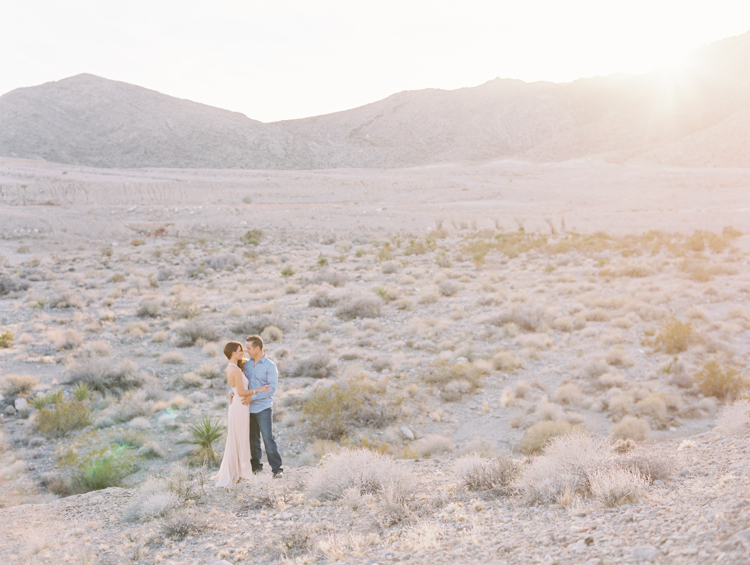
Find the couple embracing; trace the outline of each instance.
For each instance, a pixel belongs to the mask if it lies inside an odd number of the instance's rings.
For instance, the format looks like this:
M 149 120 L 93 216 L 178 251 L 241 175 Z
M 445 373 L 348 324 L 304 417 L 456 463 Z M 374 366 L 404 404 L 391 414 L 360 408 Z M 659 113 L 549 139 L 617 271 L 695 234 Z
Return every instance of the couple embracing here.
M 264 443 L 268 462 L 271 467 L 274 478 L 279 478 L 283 475 L 282 462 L 274 437 L 272 422 L 273 418 L 272 399 L 278 383 L 278 373 L 276 365 L 265 356 L 263 349 L 263 341 L 260 336 L 254 335 L 246 338 L 247 360 L 241 342 L 228 342 L 223 351 L 229 362 L 226 368 L 227 379 L 232 391 L 229 395 L 228 424 L 226 446 L 219 472 L 214 478 L 217 486 L 227 486 L 240 480 L 250 478 L 253 473 L 259 473 L 263 467 L 261 460 L 261 435 Z

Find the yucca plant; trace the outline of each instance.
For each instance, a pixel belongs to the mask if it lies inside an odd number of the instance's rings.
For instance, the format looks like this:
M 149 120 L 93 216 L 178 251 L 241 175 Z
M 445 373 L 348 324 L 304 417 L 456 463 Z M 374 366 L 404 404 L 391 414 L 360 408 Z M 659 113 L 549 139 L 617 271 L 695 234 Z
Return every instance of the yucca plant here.
M 36 396 L 30 400 L 30 405 L 37 410 L 42 410 L 47 404 L 49 400 L 47 395 L 40 394 Z
M 86 400 L 90 397 L 92 391 L 90 387 L 85 383 L 78 383 L 73 389 L 73 396 L 76 401 L 82 402 Z
M 207 416 L 195 423 L 191 425 L 189 429 L 192 439 L 188 442 L 197 446 L 190 458 L 192 463 L 200 466 L 207 465 L 218 465 L 218 455 L 213 447 L 213 443 L 221 439 L 225 433 L 225 426 L 219 421 Z
M 48 394 L 46 398 L 48 403 L 54 404 L 56 405 L 63 401 L 63 390 L 58 390 Z

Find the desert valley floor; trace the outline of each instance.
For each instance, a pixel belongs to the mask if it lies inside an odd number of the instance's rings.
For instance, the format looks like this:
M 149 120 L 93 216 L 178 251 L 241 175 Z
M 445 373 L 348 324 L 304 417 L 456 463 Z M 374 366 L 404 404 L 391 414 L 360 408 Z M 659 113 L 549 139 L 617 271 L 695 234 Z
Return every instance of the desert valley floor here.
M 0 162 L 0 524 L 0 559 L 5 563 L 240 563 L 244 562 L 441 563 L 744 563 L 750 550 L 750 409 L 746 387 L 750 328 L 750 170 L 681 168 L 583 161 L 543 164 L 508 161 L 384 170 L 270 171 L 139 169 L 99 169 L 3 158 Z M 275 429 L 287 472 L 274 482 L 268 472 L 228 489 L 213 488 L 211 457 L 223 451 L 223 440 L 205 441 L 206 432 L 226 421 L 225 342 L 260 333 L 281 374 L 275 401 Z

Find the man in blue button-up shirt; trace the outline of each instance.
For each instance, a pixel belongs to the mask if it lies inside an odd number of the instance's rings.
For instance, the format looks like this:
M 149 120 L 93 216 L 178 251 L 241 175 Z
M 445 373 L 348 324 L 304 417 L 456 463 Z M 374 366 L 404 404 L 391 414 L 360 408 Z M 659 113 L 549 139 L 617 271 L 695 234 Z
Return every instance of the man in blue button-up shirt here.
M 273 396 L 278 384 L 278 371 L 276 365 L 265 356 L 263 349 L 263 341 L 260 336 L 254 335 L 246 338 L 246 349 L 250 358 L 243 369 L 248 379 L 248 390 L 264 388 L 268 386 L 271 390 L 254 393 L 250 402 L 249 397 L 243 398 L 242 402 L 249 405 L 251 462 L 253 472 L 257 473 L 263 470 L 261 444 L 262 436 L 268 462 L 271 467 L 274 478 L 279 478 L 283 475 L 282 460 L 273 433 Z

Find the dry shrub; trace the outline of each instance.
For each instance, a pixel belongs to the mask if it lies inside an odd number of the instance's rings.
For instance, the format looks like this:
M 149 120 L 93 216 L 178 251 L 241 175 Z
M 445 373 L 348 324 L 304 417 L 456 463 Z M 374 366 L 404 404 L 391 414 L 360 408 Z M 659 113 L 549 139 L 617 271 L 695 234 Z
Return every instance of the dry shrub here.
M 717 417 L 715 430 L 724 435 L 742 435 L 747 434 L 750 430 L 750 400 L 743 399 L 723 408 Z
M 176 330 L 178 338 L 176 344 L 179 347 L 190 347 L 200 340 L 207 342 L 218 341 L 221 337 L 220 331 L 210 323 L 202 321 L 189 321 Z
M 312 307 L 323 308 L 328 308 L 336 305 L 340 301 L 340 297 L 332 295 L 328 292 L 324 290 L 322 290 L 313 295 L 308 302 L 308 306 Z
M 0 276 L 0 296 L 6 295 L 12 292 L 19 291 L 27 290 L 31 285 L 27 282 L 19 279 L 15 277 Z
M 131 391 L 123 395 L 119 402 L 110 406 L 103 416 L 115 422 L 126 422 L 140 416 L 150 416 L 154 409 L 154 400 L 149 398 L 149 393 L 144 390 Z
M 252 315 L 240 320 L 232 325 L 230 329 L 233 333 L 241 335 L 244 337 L 250 335 L 260 335 L 266 327 L 273 326 L 283 331 L 287 326 L 287 322 L 283 316 L 279 314 L 271 313 L 273 314 L 264 314 Z
M 143 300 L 140 304 L 136 312 L 136 316 L 143 318 L 156 318 L 160 316 L 162 311 L 161 304 L 159 301 L 153 300 Z
M 554 319 L 551 323 L 551 327 L 556 330 L 564 332 L 570 332 L 582 329 L 585 327 L 585 320 L 579 317 L 563 316 Z
M 613 426 L 610 432 L 610 436 L 612 440 L 625 439 L 632 439 L 636 441 L 643 441 L 649 430 L 649 426 L 647 421 L 641 418 L 633 416 L 625 416 L 622 420 Z
M 299 526 L 282 532 L 278 540 L 278 549 L 285 558 L 293 558 L 310 552 L 314 547 L 314 537 L 312 528 L 305 526 Z
M 561 420 L 565 419 L 565 413 L 560 405 L 549 401 L 547 397 L 543 396 L 535 408 L 534 413 L 535 418 L 541 421 L 548 421 Z
M 78 295 L 69 292 L 61 294 L 52 295 L 47 302 L 50 308 L 56 309 L 79 308 L 83 308 L 86 304 L 84 300 Z
M 464 488 L 474 491 L 483 491 L 492 490 L 499 494 L 508 492 L 511 485 L 519 475 L 521 467 L 517 461 L 505 454 L 500 455 L 494 459 L 487 459 L 475 454 L 470 454 L 457 459 L 454 466 L 454 471 Z
M 401 536 L 401 542 L 403 549 L 410 553 L 429 549 L 437 546 L 445 531 L 445 525 L 438 522 L 427 521 L 415 524 L 404 529 Z
M 210 257 L 206 262 L 206 266 L 215 270 L 216 271 L 231 271 L 242 264 L 242 258 L 235 253 L 226 253 Z
M 521 364 L 514 354 L 505 351 L 501 351 L 494 355 L 492 359 L 492 365 L 494 369 L 506 372 L 510 372 L 522 366 Z
M 181 364 L 185 363 L 185 359 L 181 352 L 177 351 L 170 351 L 160 355 L 159 362 L 163 364 Z
M 382 301 L 378 298 L 367 296 L 353 296 L 345 300 L 335 311 L 336 316 L 344 320 L 351 320 L 359 318 L 374 318 L 381 315 Z
M 607 509 L 626 503 L 636 502 L 640 499 L 648 481 L 639 474 L 623 469 L 611 468 L 593 470 L 589 476 L 590 491 Z
M 339 439 L 353 430 L 365 426 L 380 428 L 392 422 L 397 415 L 396 406 L 388 402 L 388 398 L 381 398 L 370 381 L 364 378 L 347 380 L 335 383 L 327 387 L 319 387 L 314 390 L 304 405 L 302 411 L 312 435 L 317 438 L 334 440 Z
M 330 268 L 326 268 L 315 275 L 314 282 L 319 284 L 326 283 L 334 287 L 344 287 L 347 281 L 347 277 L 339 271 Z
M 632 357 L 628 356 L 624 347 L 620 346 L 613 346 L 605 356 L 605 361 L 612 366 L 624 366 L 628 367 L 633 366 L 635 362 Z
M 427 458 L 436 455 L 452 452 L 455 448 L 455 447 L 448 437 L 432 434 L 428 434 L 413 444 L 413 446 L 420 458 Z
M 596 308 L 585 313 L 584 317 L 586 321 L 603 322 L 608 322 L 611 318 L 611 314 L 607 311 L 601 308 Z
M 91 424 L 91 410 L 87 402 L 77 400 L 67 401 L 60 399 L 50 407 L 44 407 L 40 409 L 34 422 L 36 429 L 42 434 L 46 436 L 59 438 L 63 437 L 73 430 L 85 427 Z
M 0 386 L 0 390 L 4 396 L 8 396 L 12 397 L 17 396 L 25 396 L 31 393 L 38 383 L 38 379 L 30 375 L 19 375 L 9 374 L 4 379 Z
M 347 490 L 354 488 L 358 490 L 360 495 L 370 494 L 382 495 L 387 487 L 393 488 L 402 499 L 412 495 L 416 486 L 416 480 L 406 468 L 396 463 L 391 457 L 365 449 L 344 449 L 337 453 L 324 457 L 307 485 L 307 496 L 319 500 L 336 500 L 344 496 Z
M 576 384 L 572 383 L 566 383 L 560 385 L 554 392 L 552 398 L 557 403 L 566 405 L 577 406 L 583 402 L 585 397 Z
M 260 335 L 264 342 L 265 343 L 277 342 L 282 340 L 283 334 L 282 330 L 275 326 L 268 326 L 263 329 Z
M 126 506 L 123 511 L 123 518 L 127 521 L 140 521 L 145 522 L 165 516 L 184 504 L 185 500 L 177 493 L 169 489 L 167 481 L 158 477 L 150 477 L 140 486 L 137 493 Z
M 525 331 L 534 332 L 542 328 L 549 318 L 547 311 L 542 307 L 525 306 L 515 305 L 509 309 L 483 319 L 484 323 L 497 326 L 504 326 L 508 324 L 514 324 Z
M 527 454 L 534 454 L 539 453 L 550 443 L 552 439 L 561 436 L 580 431 L 580 427 L 574 425 L 565 420 L 557 420 L 553 421 L 544 421 L 536 423 L 528 430 L 521 443 L 521 450 Z
M 320 351 L 312 355 L 297 362 L 290 370 L 286 372 L 287 376 L 294 377 L 326 378 L 335 376 L 337 371 L 337 366 L 335 361 L 330 355 L 325 352 Z
M 429 364 L 420 374 L 421 378 L 427 383 L 440 389 L 443 400 L 448 401 L 455 401 L 459 399 L 465 394 L 472 392 L 478 388 L 481 383 L 483 373 L 481 369 L 475 365 L 464 363 L 453 363 L 443 359 L 439 359 Z
M 439 295 L 436 293 L 427 293 L 420 296 L 418 300 L 418 305 L 427 305 L 436 303 L 439 299 Z
M 72 384 L 83 383 L 88 385 L 93 390 L 104 392 L 110 391 L 117 393 L 142 386 L 149 378 L 146 374 L 138 371 L 137 366 L 130 359 L 116 360 L 108 358 L 93 358 L 79 360 L 69 370 L 68 382 Z
M 671 460 L 653 453 L 643 450 L 615 460 L 616 465 L 622 469 L 628 470 L 641 476 L 652 483 L 657 480 L 666 480 L 672 476 L 674 469 L 674 462 Z
M 611 324 L 612 326 L 623 329 L 630 329 L 633 324 L 632 320 L 626 317 L 620 317 L 612 319 Z
M 589 477 L 591 472 L 606 466 L 609 456 L 609 448 L 605 439 L 584 433 L 572 433 L 560 437 L 554 438 L 545 449 L 543 454 L 522 470 L 517 484 L 530 503 L 554 503 L 566 492 L 576 495 L 585 495 L 590 491 Z
M 201 531 L 206 528 L 206 524 L 202 516 L 194 509 L 190 509 L 180 508 L 166 517 L 161 524 L 161 533 L 163 536 L 173 540 L 181 540 L 190 535 Z
M 645 398 L 639 401 L 636 405 L 636 414 L 642 416 L 649 418 L 653 421 L 662 424 L 668 421 L 667 408 L 666 404 L 662 396 L 656 393 L 652 393 Z
M 80 333 L 74 329 L 69 328 L 64 330 L 53 330 L 49 332 L 49 337 L 57 350 L 68 350 L 78 348 L 82 343 L 82 337 Z
M 460 288 L 459 284 L 451 280 L 442 280 L 438 285 L 438 289 L 439 293 L 443 296 L 449 297 L 454 296 L 459 292 Z
M 614 419 L 619 420 L 630 414 L 633 404 L 633 398 L 631 395 L 624 393 L 616 393 L 608 397 L 608 408 Z M 610 392 L 614 392 L 614 390 Z
M 552 340 L 547 334 L 526 334 L 525 335 L 521 335 L 516 338 L 517 343 L 522 347 L 540 350 L 545 350 L 552 346 Z
M 668 354 L 676 354 L 686 351 L 691 345 L 697 341 L 698 337 L 694 331 L 690 322 L 683 322 L 676 320 L 671 320 L 660 327 L 650 344 L 656 349 L 664 352 Z
M 609 371 L 610 365 L 603 359 L 591 359 L 584 365 L 583 370 L 584 375 L 592 379 L 597 378 Z
M 93 356 L 106 357 L 111 355 L 111 348 L 109 342 L 102 340 L 88 341 L 81 352 L 81 356 Z
M 694 381 L 701 393 L 705 396 L 713 396 L 721 400 L 732 399 L 737 398 L 750 384 L 735 366 L 721 364 L 715 359 L 704 364 L 694 377 Z

